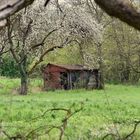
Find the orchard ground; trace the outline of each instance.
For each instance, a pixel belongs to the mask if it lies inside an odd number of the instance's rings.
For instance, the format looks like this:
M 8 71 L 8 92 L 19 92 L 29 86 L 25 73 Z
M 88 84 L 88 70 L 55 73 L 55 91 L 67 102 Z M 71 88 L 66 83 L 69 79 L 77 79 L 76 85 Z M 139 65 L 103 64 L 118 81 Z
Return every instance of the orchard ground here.
M 133 131 L 134 126 L 135 122 L 140 120 L 140 85 L 135 86 L 129 85 L 115 85 L 107 84 L 105 90 L 94 90 L 90 91 L 83 89 L 68 91 L 63 91 L 59 90 L 46 92 L 41 89 L 43 84 L 42 80 L 35 79 L 30 81 L 29 86 L 29 94 L 26 96 L 20 96 L 17 94 L 19 85 L 20 83 L 19 79 L 9 79 L 4 77 L 0 77 L 0 139 L 9 139 L 3 132 L 7 132 L 8 136 L 26 136 L 31 134 L 30 139 L 36 139 L 43 140 L 47 139 L 51 140 L 55 140 L 59 139 L 60 131 L 54 128 L 48 135 L 46 132 L 51 126 L 60 126 L 62 123 L 66 115 L 66 112 L 61 110 L 48 112 L 43 115 L 46 110 L 54 108 L 61 108 L 70 109 L 74 111 L 80 108 L 82 103 L 83 109 L 76 113 L 69 119 L 65 130 L 63 139 L 70 140 L 99 140 L 108 134 L 112 134 L 116 136 L 109 136 L 105 139 L 110 140 L 115 139 L 115 137 L 123 138 Z M 136 132 L 134 134 L 132 139 L 137 140 L 140 138 L 140 126 L 137 126 Z

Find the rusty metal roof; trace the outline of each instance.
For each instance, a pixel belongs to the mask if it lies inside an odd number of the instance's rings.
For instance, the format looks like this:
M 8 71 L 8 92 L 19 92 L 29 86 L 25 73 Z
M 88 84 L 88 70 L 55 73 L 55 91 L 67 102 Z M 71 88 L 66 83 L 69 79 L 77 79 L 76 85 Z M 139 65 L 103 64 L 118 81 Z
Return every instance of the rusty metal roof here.
M 46 66 L 51 65 L 63 68 L 69 70 L 92 70 L 84 66 L 80 65 L 76 64 L 78 65 L 72 65 L 58 64 L 52 64 L 50 63 Z

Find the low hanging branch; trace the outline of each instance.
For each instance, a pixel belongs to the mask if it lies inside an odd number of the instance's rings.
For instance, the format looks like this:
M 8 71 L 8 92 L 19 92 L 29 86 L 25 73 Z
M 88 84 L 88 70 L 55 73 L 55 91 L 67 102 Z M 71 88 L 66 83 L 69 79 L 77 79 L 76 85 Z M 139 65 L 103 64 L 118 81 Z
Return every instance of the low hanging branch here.
M 96 3 L 110 15 L 116 17 L 132 26 L 137 29 L 140 30 L 140 13 L 136 8 L 132 6 L 131 2 L 128 0 L 95 0 Z M 2 26 L 6 25 L 7 22 L 6 21 L 7 18 L 20 10 L 26 7 L 34 2 L 34 0 L 0 0 L 0 26 Z M 51 0 L 46 0 L 44 6 L 47 6 L 50 1 Z
M 140 30 L 140 14 L 139 10 L 138 10 L 133 6 L 129 0 L 94 0 L 103 10 L 111 16 L 118 18 L 122 21 L 126 22 L 126 23 L 135 28 L 139 30 Z M 20 10 L 26 7 L 34 2 L 34 0 L 0 0 L 0 26 L 2 26 L 6 25 L 7 22 L 6 21 L 7 18 Z M 47 6 L 50 1 L 51 0 L 46 0 L 44 6 Z
M 25 8 L 33 3 L 35 0 L 0 0 L 0 27 L 2 27 L 6 25 L 7 23 L 6 19 L 17 12 L 24 8 Z M 44 5 L 44 6 L 48 6 L 46 5 L 48 4 L 50 0 L 46 0 L 45 4 Z
M 137 8 L 133 6 L 131 2 L 128 0 L 95 0 L 96 3 L 107 13 L 111 16 L 118 18 L 122 21 L 128 24 L 136 29 L 140 30 L 140 12 Z
M 33 0 L 0 0 L 0 26 L 5 26 L 7 22 L 6 23 L 6 19 L 15 13 L 31 4 L 35 1 Z

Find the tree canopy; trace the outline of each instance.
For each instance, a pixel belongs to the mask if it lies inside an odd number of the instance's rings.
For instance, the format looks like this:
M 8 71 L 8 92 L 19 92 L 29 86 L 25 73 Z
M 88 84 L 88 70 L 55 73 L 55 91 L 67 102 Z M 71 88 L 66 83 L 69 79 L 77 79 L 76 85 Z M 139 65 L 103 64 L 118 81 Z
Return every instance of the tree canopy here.
M 121 20 L 125 22 L 131 26 L 132 26 L 137 29 L 140 30 L 140 13 L 138 9 L 133 6 L 130 0 L 95 0 L 95 1 L 104 11 L 110 15 L 120 19 Z M 34 2 L 34 0 L 0 0 L 0 17 L 1 23 L 0 21 L 0 26 L 2 26 L 6 25 L 6 19 L 13 14 L 26 7 Z M 46 0 L 44 6 L 46 6 L 50 0 Z

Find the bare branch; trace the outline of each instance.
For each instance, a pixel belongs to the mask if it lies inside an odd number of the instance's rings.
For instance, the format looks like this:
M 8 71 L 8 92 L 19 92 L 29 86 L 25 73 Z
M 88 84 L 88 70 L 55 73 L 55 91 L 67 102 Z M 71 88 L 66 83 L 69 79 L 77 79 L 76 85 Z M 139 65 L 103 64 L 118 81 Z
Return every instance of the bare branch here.
M 50 1 L 51 0 L 46 0 L 45 4 L 43 5 L 46 7 Z
M 10 20 L 9 18 L 7 21 L 8 26 L 7 24 L 7 30 L 8 38 L 10 46 L 10 50 L 13 56 L 13 57 L 18 64 L 19 62 L 18 58 L 13 48 L 14 44 L 13 46 L 12 35 L 11 36 L 12 32 L 12 28 L 14 27 L 11 27 Z
M 123 138 L 123 140 L 127 140 L 131 137 L 133 136 L 136 131 L 138 126 L 140 123 L 140 121 L 136 121 L 134 125 L 134 127 L 131 133 L 127 135 L 127 136 Z
M 43 46 L 47 38 L 53 33 L 59 29 L 60 28 L 55 28 L 57 29 L 54 29 L 47 34 L 42 40 L 42 41 L 37 44 L 36 44 L 29 48 L 31 49 L 29 50 L 36 49 L 40 46 Z
M 40 64 L 43 60 L 46 55 L 50 52 L 54 51 L 55 49 L 59 49 L 63 48 L 63 47 L 71 42 L 72 41 L 68 41 L 68 37 L 60 46 L 55 46 L 46 50 L 43 54 L 42 53 L 38 61 L 36 61 L 32 68 L 28 71 L 28 74 L 31 74 L 38 64 Z

